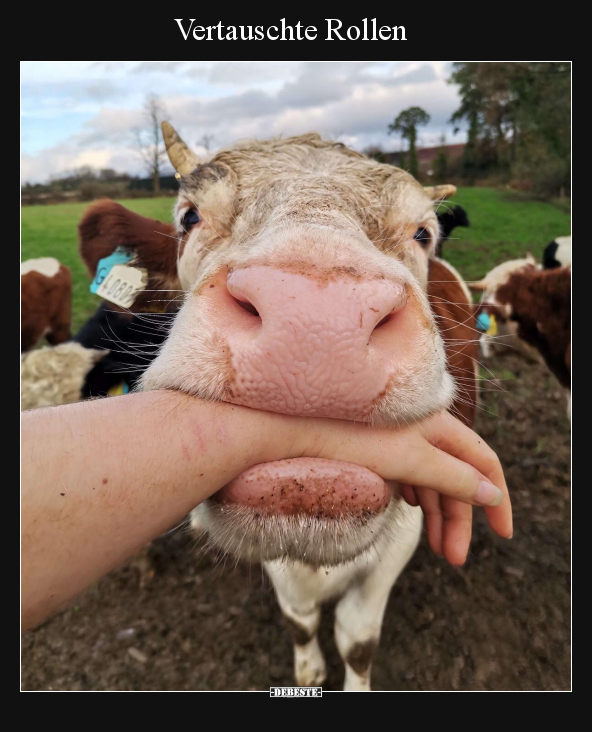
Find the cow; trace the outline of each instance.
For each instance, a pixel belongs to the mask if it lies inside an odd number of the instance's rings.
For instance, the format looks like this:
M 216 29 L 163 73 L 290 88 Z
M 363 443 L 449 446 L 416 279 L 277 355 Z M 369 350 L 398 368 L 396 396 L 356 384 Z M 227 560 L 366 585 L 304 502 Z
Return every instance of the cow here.
M 68 342 L 53 346 L 47 346 L 21 354 L 21 410 L 68 404 L 79 401 L 83 398 L 82 389 L 88 374 L 93 368 L 108 352 L 104 350 L 88 349 L 75 342 Z
M 49 343 L 55 345 L 68 341 L 71 336 L 71 317 L 72 283 L 70 269 L 51 256 L 43 258 L 31 259 L 21 262 L 21 352 L 27 351 L 34 347 L 44 335 Z
M 151 313 L 145 312 L 139 313 L 123 312 L 116 305 L 103 301 L 94 313 L 74 336 L 73 340 L 88 349 L 105 350 L 105 357 L 96 363 L 86 376 L 82 389 L 82 399 L 105 396 L 115 393 L 126 393 L 133 390 L 142 372 L 156 356 L 159 348 L 167 337 L 169 327 L 174 317 L 174 312 Z
M 436 256 L 441 259 L 443 255 L 443 244 L 448 238 L 453 229 L 458 226 L 465 227 L 470 227 L 470 222 L 467 213 L 460 205 L 454 207 L 437 213 L 437 216 L 440 227 L 440 232 L 436 250 Z
M 97 364 L 87 376 L 83 389 L 83 398 L 104 396 L 122 388 L 123 393 L 133 389 L 142 371 L 156 355 L 168 332 L 168 328 L 178 307 L 179 292 L 170 293 L 171 297 L 165 300 L 160 292 L 162 281 L 156 291 L 150 290 L 140 293 L 130 309 L 126 310 L 104 300 L 91 317 L 74 336 L 74 340 L 87 348 L 108 349 L 110 353 Z M 111 254 L 118 247 L 133 251 L 141 242 L 150 242 L 151 247 L 143 246 L 144 256 L 153 251 L 158 263 L 169 267 L 171 257 L 176 258 L 176 228 L 171 224 L 140 216 L 108 199 L 101 199 L 88 208 L 78 226 L 80 255 L 91 277 L 95 277 L 99 261 Z M 147 266 L 154 272 L 155 263 L 148 261 Z
M 494 311 L 487 307 L 487 303 L 493 296 L 498 287 L 505 282 L 512 273 L 526 266 L 540 268 L 533 256 L 529 253 L 526 257 L 513 260 L 508 260 L 490 270 L 483 279 L 468 283 L 470 289 L 481 294 L 481 301 L 477 312 L 487 314 L 491 311 L 493 326 L 489 332 L 482 333 L 480 340 L 480 348 L 483 358 L 489 358 L 493 351 L 512 349 L 517 351 L 529 360 L 535 362 L 542 362 L 542 358 L 537 350 L 519 338 L 517 334 L 518 326 L 514 321 L 506 319 L 497 320 Z
M 565 236 L 563 237 L 557 237 L 546 246 L 543 253 L 542 264 L 544 269 L 552 269 L 571 265 L 571 236 Z
M 494 316 L 498 323 L 543 360 L 567 393 L 568 416 L 571 420 L 571 266 L 542 270 L 532 256 L 524 259 L 507 262 L 495 268 L 483 280 L 471 284 L 471 288 L 483 292 L 481 306 Z
M 478 404 L 478 380 L 479 334 L 476 320 L 477 310 L 473 303 L 469 288 L 459 272 L 448 262 L 435 257 L 429 260 L 427 295 L 444 343 L 446 353 L 448 370 L 454 379 L 457 393 L 451 411 L 468 426 L 473 425 Z
M 410 174 L 313 134 L 263 141 L 246 140 L 217 153 L 207 163 L 199 160 L 168 123 L 163 123 L 163 137 L 181 188 L 174 212 L 176 241 L 152 233 L 163 230 L 157 222 L 138 224 L 145 236 L 127 236 L 136 265 L 148 272 L 147 292 L 161 288 L 164 300 L 184 289 L 184 300 L 162 348 L 139 380 L 140 389 L 171 389 L 204 398 L 292 415 L 325 417 L 391 425 L 414 423 L 452 405 L 458 391 L 458 410 L 468 399 L 450 373 L 442 332 L 448 335 L 449 361 L 458 348 L 451 314 L 459 301 L 461 321 L 469 323 L 473 341 L 474 314 L 461 280 L 433 259 L 439 230 L 434 204 L 455 193 L 453 185 L 423 189 Z M 344 690 L 369 690 L 372 658 L 379 641 L 382 619 L 391 588 L 418 545 L 422 524 L 422 510 L 403 502 L 397 491 L 379 487 L 364 468 L 304 457 L 251 468 L 193 511 L 189 520 L 196 533 L 208 532 L 210 544 L 237 557 L 263 563 L 294 641 L 294 666 L 297 685 L 319 685 L 325 677 L 325 663 L 316 638 L 322 602 L 337 598 L 335 633 L 338 648 L 345 665 Z M 474 366 L 467 351 L 460 366 L 466 388 L 474 379 Z M 105 207 L 101 215 L 107 219 L 114 213 Z M 428 291 L 429 268 L 435 277 Z
M 72 339 L 88 349 L 107 349 L 108 353 L 93 368 L 87 375 L 82 389 L 82 398 L 105 396 L 123 381 L 127 391 L 133 390 L 142 372 L 158 353 L 158 349 L 166 339 L 175 311 L 167 304 L 158 318 L 142 313 L 125 312 L 116 305 L 103 301 L 94 313 Z M 447 262 L 436 257 L 429 260 L 428 279 L 428 299 L 442 334 L 450 371 L 459 390 L 464 392 L 465 397 L 455 408 L 460 419 L 470 426 L 473 422 L 477 400 L 476 381 L 466 375 L 477 368 L 478 353 L 473 305 L 469 290 L 461 275 Z M 92 254 L 96 252 L 96 236 L 102 236 L 101 251 L 106 255 L 122 243 L 115 228 L 104 226 L 100 235 L 90 229 L 93 223 L 117 220 L 120 228 L 129 226 L 132 232 L 137 222 L 136 216 L 115 202 L 102 201 L 88 208 L 79 225 L 81 255 L 90 273 L 98 261 Z M 153 220 L 154 230 L 171 238 L 175 228 L 166 222 Z M 135 231 L 131 238 L 136 239 Z M 466 386 L 459 385 L 468 381 Z

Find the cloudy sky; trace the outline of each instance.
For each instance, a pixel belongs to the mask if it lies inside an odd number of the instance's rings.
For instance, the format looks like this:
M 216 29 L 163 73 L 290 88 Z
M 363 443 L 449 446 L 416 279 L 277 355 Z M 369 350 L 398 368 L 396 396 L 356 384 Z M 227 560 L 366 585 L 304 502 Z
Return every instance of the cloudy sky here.
M 373 143 L 387 150 L 401 150 L 400 138 L 387 135 L 387 126 L 402 109 L 418 104 L 432 116 L 429 126 L 420 129 L 420 146 L 436 145 L 445 131 L 448 143 L 464 141 L 463 132 L 455 135 L 447 120 L 458 105 L 457 87 L 446 83 L 451 71 L 451 62 L 81 62 L 30 61 L 21 63 L 22 181 L 39 182 L 84 164 L 142 175 L 142 163 L 134 150 L 132 130 L 143 123 L 142 107 L 148 94 L 158 94 L 166 109 L 166 115 L 189 145 L 203 153 L 200 142 L 205 134 L 213 135 L 212 150 L 241 138 L 296 134 L 313 131 L 338 139 L 360 150 Z

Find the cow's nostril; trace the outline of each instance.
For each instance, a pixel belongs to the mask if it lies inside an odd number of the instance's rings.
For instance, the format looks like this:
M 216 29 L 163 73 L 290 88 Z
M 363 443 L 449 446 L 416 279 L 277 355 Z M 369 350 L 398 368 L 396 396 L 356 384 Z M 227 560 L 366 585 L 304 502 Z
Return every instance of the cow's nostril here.
M 395 313 L 391 312 L 380 320 L 377 324 L 374 329 L 375 330 L 386 324 L 391 320 Z
M 258 311 L 253 304 L 248 301 L 244 301 L 234 297 L 233 298 L 235 301 L 242 309 L 256 317 L 260 317 Z

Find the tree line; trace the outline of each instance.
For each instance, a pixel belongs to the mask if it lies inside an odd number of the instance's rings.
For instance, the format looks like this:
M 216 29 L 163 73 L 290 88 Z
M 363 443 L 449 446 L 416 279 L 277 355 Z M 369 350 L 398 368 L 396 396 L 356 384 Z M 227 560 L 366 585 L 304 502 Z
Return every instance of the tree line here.
M 448 81 L 459 86 L 460 104 L 449 120 L 456 134 L 461 129 L 466 130 L 467 138 L 459 168 L 450 172 L 444 140 L 434 166 L 433 176 L 436 182 L 452 172 L 470 186 L 483 179 L 492 179 L 545 196 L 561 196 L 570 194 L 571 162 L 571 65 L 566 62 L 503 62 L 498 63 L 474 62 L 457 62 Z M 389 134 L 398 133 L 408 144 L 404 165 L 415 177 L 421 177 L 417 154 L 417 128 L 429 123 L 430 115 L 420 107 L 412 107 L 402 111 L 388 127 Z M 375 149 L 370 152 L 378 158 L 381 151 Z

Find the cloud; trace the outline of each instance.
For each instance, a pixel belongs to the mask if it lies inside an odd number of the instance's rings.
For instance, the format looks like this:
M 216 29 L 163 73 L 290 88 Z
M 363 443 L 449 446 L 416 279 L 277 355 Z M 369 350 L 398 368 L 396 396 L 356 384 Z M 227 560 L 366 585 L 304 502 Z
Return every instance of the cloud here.
M 92 148 L 82 149 L 68 142 L 46 149 L 42 156 L 23 154 L 21 158 L 21 183 L 48 180 L 55 175 L 72 171 L 83 166 L 90 166 L 96 169 L 111 168 L 120 171 L 125 171 L 132 175 L 146 176 L 147 172 L 140 157 L 131 146 L 126 148 L 114 147 L 107 145 L 98 145 Z M 173 174 L 173 170 L 167 162 L 163 167 L 163 175 Z
M 116 145 L 124 146 L 130 142 L 133 129 L 142 126 L 144 122 L 144 113 L 142 109 L 126 110 L 105 108 L 84 124 L 81 132 L 70 140 L 78 148 L 92 147 L 96 145 L 108 142 L 111 146 Z
M 132 69 L 132 73 L 140 74 L 147 73 L 174 73 L 185 62 L 179 61 L 145 61 L 140 63 Z
M 452 130 L 446 122 L 459 103 L 455 87 L 447 83 L 451 66 L 446 62 L 95 62 L 73 67 L 66 62 L 39 70 L 30 63 L 23 75 L 23 179 L 34 181 L 86 164 L 140 173 L 143 169 L 133 149 L 132 128 L 143 125 L 143 102 L 149 93 L 158 93 L 167 111 L 167 116 L 189 145 L 196 147 L 204 134 L 215 134 L 215 146 L 225 146 L 241 138 L 299 134 L 312 131 L 340 139 L 359 150 L 376 143 L 387 149 L 401 149 L 401 140 L 387 135 L 387 126 L 402 109 L 421 105 L 432 117 L 429 125 L 419 130 L 421 145 L 437 144 L 443 131 L 452 142 Z M 43 119 L 54 120 L 45 133 Z M 47 143 L 42 145 L 43 135 L 47 134 Z M 60 124 L 66 132 L 60 136 Z
M 86 165 L 98 168 L 111 167 L 110 163 L 115 151 L 108 148 L 97 148 L 86 150 L 81 150 L 67 143 L 44 150 L 43 156 L 23 154 L 21 158 L 21 178 L 23 182 L 47 179 L 56 174 L 65 172 Z
M 207 72 L 209 83 L 222 85 L 237 86 L 254 83 L 260 84 L 285 79 L 288 75 L 293 73 L 302 63 L 286 61 L 278 62 L 261 61 L 231 62 L 227 61 L 212 63 Z M 198 75 L 198 69 L 190 69 L 187 73 L 194 76 Z
M 85 87 L 84 91 L 91 99 L 103 102 L 109 100 L 124 96 L 124 91 L 111 81 L 106 79 L 102 79 L 94 82 Z
M 215 128 L 218 144 L 225 145 L 238 138 L 299 134 L 313 130 L 329 136 L 345 136 L 360 148 L 377 141 L 388 148 L 397 147 L 396 138 L 387 138 L 387 126 L 403 108 L 416 105 L 426 108 L 432 117 L 430 125 L 420 131 L 420 136 L 432 142 L 438 140 L 457 101 L 454 88 L 442 82 L 431 67 L 425 65 L 411 69 L 395 77 L 384 77 L 346 65 L 331 68 L 306 65 L 295 79 L 287 81 L 277 93 L 259 90 L 239 93 L 215 100 L 191 99 L 180 97 L 170 100 L 171 121 L 179 126 L 188 142 Z

